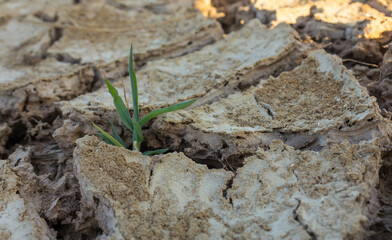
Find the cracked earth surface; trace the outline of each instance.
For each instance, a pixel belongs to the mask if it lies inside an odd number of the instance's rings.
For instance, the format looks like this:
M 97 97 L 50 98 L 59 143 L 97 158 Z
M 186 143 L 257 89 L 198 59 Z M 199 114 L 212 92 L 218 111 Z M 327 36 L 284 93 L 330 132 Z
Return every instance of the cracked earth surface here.
M 280 1 L 250 0 L 155 0 L 141 1 L 107 0 L 52 1 L 38 0 L 28 1 L 0 1 L 0 160 L 0 216 L 0 239 L 392 239 L 391 93 L 392 3 L 387 0 L 284 0 Z M 190 108 L 157 117 L 143 129 L 145 139 L 142 148 L 147 150 L 166 147 L 171 150 L 167 154 L 148 157 L 136 152 L 107 145 L 96 137 L 91 121 L 108 131 L 110 120 L 129 147 L 131 137 L 117 115 L 103 80 L 107 76 L 118 89 L 127 75 L 128 48 L 132 42 L 139 87 L 141 116 L 152 110 L 195 98 L 199 99 Z

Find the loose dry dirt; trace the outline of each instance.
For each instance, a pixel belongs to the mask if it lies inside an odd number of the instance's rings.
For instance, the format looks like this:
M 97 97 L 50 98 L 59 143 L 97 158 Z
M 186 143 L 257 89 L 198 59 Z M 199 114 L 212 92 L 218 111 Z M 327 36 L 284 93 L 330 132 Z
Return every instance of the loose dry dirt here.
M 241 0 L 159 0 L 137 1 L 111 0 L 46 1 L 0 0 L 0 160 L 0 194 L 0 239 L 392 239 L 392 76 L 392 2 L 388 0 Z M 122 88 L 121 78 L 126 78 L 129 46 L 132 42 L 138 80 L 141 115 L 158 108 L 194 98 L 199 98 L 190 108 L 158 117 L 143 129 L 145 140 L 141 148 L 146 150 L 167 147 L 171 153 L 152 157 L 107 145 L 96 137 L 91 121 L 108 130 L 110 120 L 129 146 L 131 137 L 117 116 L 103 80 L 107 76 L 117 88 Z M 130 88 L 127 79 L 124 87 Z

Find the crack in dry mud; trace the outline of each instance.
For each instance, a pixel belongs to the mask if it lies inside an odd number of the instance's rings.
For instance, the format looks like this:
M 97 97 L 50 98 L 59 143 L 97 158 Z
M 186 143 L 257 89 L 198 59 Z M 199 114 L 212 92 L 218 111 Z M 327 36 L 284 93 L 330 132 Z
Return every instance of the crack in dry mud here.
M 298 210 L 301 204 L 301 200 L 299 199 L 297 199 L 298 203 L 294 210 L 293 211 L 293 216 L 294 220 L 298 222 L 304 229 L 309 235 L 310 236 L 312 240 L 317 240 L 317 236 L 316 235 L 313 231 L 309 229 L 308 225 L 304 224 L 301 220 L 299 215 L 297 214 L 297 210 Z
M 41 207 L 42 214 L 49 228 L 58 232 L 57 238 L 65 237 L 93 239 L 104 232 L 98 224 L 97 216 L 84 213 L 86 218 L 78 208 L 81 204 L 80 187 L 72 173 L 73 163 L 70 154 L 74 147 L 60 148 L 61 144 L 52 137 L 54 131 L 70 118 L 63 115 L 58 105 L 49 100 L 39 96 L 36 88 L 29 88 L 35 84 L 28 83 L 21 87 L 13 90 L 12 95 L 20 95 L 20 112 L 15 112 L 10 108 L 0 112 L 0 133 L 5 137 L 5 144 L 0 137 L 0 144 L 4 145 L 5 153 L 0 147 L 0 159 L 8 159 L 13 169 L 18 169 L 19 177 L 28 187 L 32 178 L 38 185 L 17 193 L 28 199 L 34 198 L 31 202 L 36 204 L 36 208 Z M 151 132 L 149 148 L 169 146 L 171 151 L 183 151 L 196 162 L 208 165 L 211 170 L 222 168 L 237 173 L 237 169 L 243 167 L 244 159 L 250 156 L 255 149 L 239 154 L 233 152 L 236 146 L 224 137 L 211 134 L 204 135 L 194 128 L 180 132 L 176 129 L 162 133 L 158 126 L 162 119 L 155 120 L 143 131 Z M 339 37 L 333 36 L 333 32 L 317 33 L 311 38 L 316 42 L 323 44 L 332 43 L 326 50 L 344 57 L 379 64 L 384 56 L 384 67 L 389 61 L 385 57 L 387 49 L 380 47 L 392 38 L 387 34 L 378 39 L 368 40 L 348 39 L 340 25 L 326 24 L 313 21 L 317 9 L 312 9 L 310 15 L 298 18 L 292 25 L 304 38 L 314 30 L 312 24 L 319 24 L 336 30 Z M 267 137 L 269 141 L 257 145 L 267 149 L 272 139 L 281 139 L 300 151 L 311 150 L 322 152 L 323 144 L 331 135 L 335 137 L 329 144 L 341 142 L 340 137 L 352 135 L 354 144 L 366 140 L 371 140 L 378 127 L 376 123 L 372 127 L 356 126 L 356 122 L 348 119 L 342 124 L 340 129 L 321 134 L 297 133 L 274 128 Z M 70 54 L 66 50 L 48 54 L 48 49 L 59 43 L 64 37 L 64 28 L 52 27 L 49 44 L 36 55 L 43 59 L 38 60 L 35 56 L 23 56 L 23 64 L 34 64 L 38 61 L 53 57 L 59 62 L 81 67 L 86 65 L 92 71 L 91 80 L 81 86 L 82 90 L 75 93 L 57 96 L 58 100 L 71 100 L 82 94 L 96 92 L 103 84 L 103 75 L 106 69 L 101 70 L 101 64 L 97 64 L 93 61 L 86 63 Z M 260 80 L 272 76 L 278 79 L 283 71 L 291 71 L 299 64 L 289 59 L 277 59 L 276 68 L 259 69 L 260 74 L 252 76 L 236 75 L 237 80 L 248 79 L 237 85 L 226 82 L 220 90 L 212 89 L 207 93 L 208 97 L 199 101 L 195 107 L 205 107 L 225 99 L 231 94 L 247 91 L 258 84 Z M 220 12 L 225 12 L 227 16 L 218 18 L 226 33 L 243 28 L 242 19 L 247 21 L 257 16 L 263 23 L 269 24 L 280 16 L 268 10 L 261 10 L 250 4 L 246 1 L 235 2 L 229 1 L 212 1 L 213 6 Z M 392 181 L 388 176 L 391 168 L 390 161 L 385 160 L 381 167 L 379 197 L 382 206 L 379 211 L 379 215 L 369 229 L 376 232 L 374 236 L 386 239 L 392 228 L 390 222 L 392 205 L 387 199 L 391 196 L 389 187 Z M 354 69 L 354 73 L 362 78 L 373 95 L 377 96 L 380 106 L 390 110 L 390 93 L 389 88 L 390 82 L 388 68 L 381 73 L 377 83 L 368 79 L 378 75 L 374 72 L 368 74 L 369 67 L 358 67 L 351 63 L 344 63 L 348 67 Z M 166 54 L 154 53 L 138 62 L 141 71 L 147 66 L 147 62 L 161 58 L 166 59 L 175 59 L 179 56 L 195 53 L 204 46 L 211 45 L 216 40 L 210 39 L 187 51 Z M 308 225 L 303 222 L 297 212 L 301 205 L 301 200 L 297 199 L 298 203 L 291 214 L 312 239 L 317 239 L 314 231 L 310 230 Z M 266 113 L 273 120 L 279 116 L 270 104 L 259 100 L 257 107 L 260 114 Z M 233 190 L 233 181 L 237 176 L 231 176 L 221 194 L 233 209 L 235 203 L 229 192 Z M 47 15 L 43 12 L 34 16 L 49 24 L 58 20 L 58 15 Z M 370 1 L 369 6 L 390 16 L 391 12 L 387 7 L 375 1 Z M 174 11 L 158 5 L 144 8 L 156 14 L 162 14 L 166 11 Z M 133 8 L 115 1 L 109 1 L 110 5 L 125 12 Z M 148 187 L 150 189 L 155 172 L 152 165 L 148 179 Z M 342 51 L 349 45 L 356 45 L 357 49 Z M 118 73 L 112 74 L 108 73 L 112 79 L 119 79 Z M 34 39 L 24 43 L 22 47 L 34 43 Z M 81 5 L 83 1 L 75 0 L 72 4 Z M 369 22 L 363 22 L 358 28 L 364 28 Z M 0 26 L 10 21 L 6 16 Z M 18 145 L 33 146 L 30 148 L 18 148 Z M 86 127 L 76 119 L 73 123 Z M 100 205 L 98 198 L 94 198 L 96 206 Z M 46 206 L 37 202 L 41 197 Z M 214 143 L 209 142 L 208 137 L 218 141 Z M 121 69 L 119 75 L 126 73 L 126 69 Z M 368 122 L 379 121 L 369 117 Z M 373 54 L 365 48 L 374 49 Z M 246 138 L 239 135 L 238 141 Z M 377 84 L 384 87 L 380 90 Z M 210 147 L 216 143 L 218 147 Z M 81 111 L 73 114 L 83 114 Z M 358 139 L 355 135 L 362 135 Z M 263 225 L 264 230 L 269 230 Z

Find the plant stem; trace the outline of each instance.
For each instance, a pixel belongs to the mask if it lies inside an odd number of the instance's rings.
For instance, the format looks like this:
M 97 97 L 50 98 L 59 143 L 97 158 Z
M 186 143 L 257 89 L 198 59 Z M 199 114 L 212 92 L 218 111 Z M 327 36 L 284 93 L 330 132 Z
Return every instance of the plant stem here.
M 129 59 L 129 72 L 131 83 L 132 91 L 133 105 L 134 117 L 137 123 L 139 120 L 139 114 L 138 97 L 138 93 L 136 77 L 133 67 L 133 62 L 132 55 L 133 49 L 132 51 L 132 46 L 131 44 Z

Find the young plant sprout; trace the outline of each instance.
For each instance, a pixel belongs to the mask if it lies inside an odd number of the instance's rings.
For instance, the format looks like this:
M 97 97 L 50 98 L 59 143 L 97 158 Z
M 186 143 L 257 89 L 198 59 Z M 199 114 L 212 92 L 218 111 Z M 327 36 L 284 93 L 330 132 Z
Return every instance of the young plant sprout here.
M 113 102 L 120 118 L 122 122 L 132 133 L 132 149 L 140 152 L 140 147 L 143 140 L 142 130 L 141 129 L 148 121 L 157 116 L 165 113 L 179 110 L 187 107 L 194 103 L 196 99 L 186 101 L 167 107 L 159 109 L 154 110 L 149 113 L 141 119 L 139 117 L 138 94 L 137 84 L 136 77 L 133 67 L 132 52 L 132 45 L 130 49 L 129 62 L 129 72 L 131 84 L 132 91 L 133 113 L 133 117 L 130 116 L 129 110 L 119 95 L 117 90 L 110 83 L 107 78 L 105 79 L 109 91 L 113 98 Z M 114 145 L 114 146 L 126 148 L 126 145 L 124 141 L 117 133 L 111 121 L 112 136 L 103 130 L 93 123 L 94 127 L 98 129 L 99 133 L 97 134 L 108 144 Z M 142 154 L 147 155 L 161 154 L 167 151 L 169 149 L 157 149 L 159 150 L 147 151 Z

